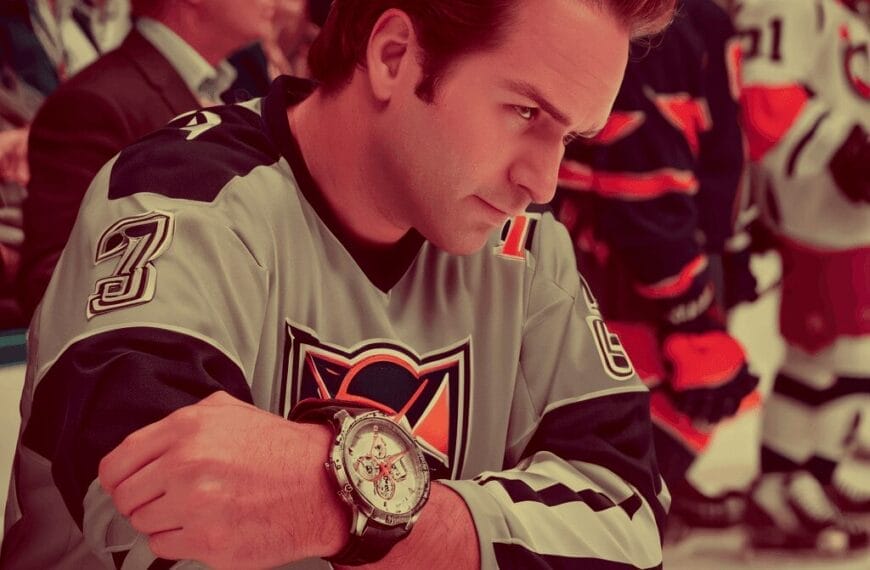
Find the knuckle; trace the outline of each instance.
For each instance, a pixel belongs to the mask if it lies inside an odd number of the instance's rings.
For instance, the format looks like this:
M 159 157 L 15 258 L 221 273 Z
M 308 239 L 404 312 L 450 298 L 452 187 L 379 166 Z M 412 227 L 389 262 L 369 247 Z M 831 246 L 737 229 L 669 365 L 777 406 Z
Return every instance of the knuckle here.
M 149 536 L 148 541 L 149 547 L 153 554 L 159 558 L 165 558 L 170 559 L 175 558 L 175 554 L 169 547 L 169 542 L 166 537 L 165 533 L 160 533 Z

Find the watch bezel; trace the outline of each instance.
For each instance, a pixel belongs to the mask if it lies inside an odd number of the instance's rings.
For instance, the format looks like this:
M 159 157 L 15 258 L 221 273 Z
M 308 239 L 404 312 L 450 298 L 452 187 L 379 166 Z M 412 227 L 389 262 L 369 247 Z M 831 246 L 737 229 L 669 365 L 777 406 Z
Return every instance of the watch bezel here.
M 336 419 L 340 421 L 340 427 L 330 454 L 330 466 L 338 482 L 339 494 L 354 510 L 354 527 L 360 526 L 364 527 L 368 520 L 390 527 L 404 526 L 410 529 L 429 497 L 431 482 L 429 467 L 422 451 L 407 428 L 384 413 L 375 410 L 355 416 L 339 412 Z M 391 513 L 375 506 L 365 497 L 353 483 L 348 474 L 349 467 L 344 460 L 348 434 L 353 432 L 356 425 L 373 421 L 389 423 L 391 427 L 397 428 L 397 434 L 404 439 L 409 450 L 409 454 L 417 465 L 421 481 L 424 486 L 417 502 L 409 512 L 401 514 Z M 355 528 L 358 535 L 364 528 Z

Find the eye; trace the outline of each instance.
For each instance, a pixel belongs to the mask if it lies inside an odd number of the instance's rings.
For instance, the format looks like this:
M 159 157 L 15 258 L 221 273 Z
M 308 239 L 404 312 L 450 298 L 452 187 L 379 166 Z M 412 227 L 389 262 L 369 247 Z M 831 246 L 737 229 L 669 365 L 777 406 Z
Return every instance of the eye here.
M 515 105 L 514 108 L 519 116 L 524 120 L 529 121 L 533 119 L 537 115 L 539 111 L 537 108 L 525 106 Z

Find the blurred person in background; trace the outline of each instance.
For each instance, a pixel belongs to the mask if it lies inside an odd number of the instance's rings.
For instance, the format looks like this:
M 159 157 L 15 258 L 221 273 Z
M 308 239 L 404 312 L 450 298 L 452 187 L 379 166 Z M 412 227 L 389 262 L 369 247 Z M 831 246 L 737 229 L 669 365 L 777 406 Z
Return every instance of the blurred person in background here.
M 107 54 L 57 89 L 44 103 L 30 129 L 28 157 L 30 176 L 28 195 L 24 203 L 24 240 L 19 285 L 19 300 L 28 319 L 41 298 L 76 218 L 82 196 L 99 168 L 126 145 L 147 134 L 183 112 L 219 102 L 222 94 L 231 87 L 236 75 L 234 68 L 225 61 L 231 53 L 266 36 L 271 30 L 275 0 L 253 0 L 241 10 L 233 0 L 205 0 L 198 2 L 167 0 L 134 0 L 131 7 L 137 23 L 119 48 Z
M 309 4 L 306 0 L 277 0 L 275 15 L 275 25 L 272 33 L 263 43 L 264 49 L 268 63 L 269 77 L 274 78 L 280 75 L 289 75 L 299 77 L 309 77 L 309 72 L 307 64 L 308 49 L 319 31 L 319 27 L 311 19 Z
M 29 172 L 26 155 L 28 126 L 44 97 L 42 93 L 22 80 L 9 63 L 8 59 L 3 59 L 0 69 L 0 329 L 25 327 L 27 323 L 18 305 L 16 293 L 17 274 L 20 261 L 20 250 L 23 238 L 21 205 L 26 193 L 25 188 L 29 180 Z M 0 27 L 5 23 L 0 19 Z
M 706 448 L 715 425 L 736 413 L 744 399 L 753 393 L 747 405 L 757 401 L 755 376 L 749 372 L 743 348 L 726 330 L 725 311 L 736 304 L 755 299 L 755 282 L 748 268 L 749 253 L 740 244 L 740 229 L 735 226 L 738 192 L 743 174 L 744 154 L 735 93 L 726 53 L 735 32 L 726 12 L 710 0 L 688 0 L 678 3 L 676 22 L 648 47 L 635 47 L 611 117 L 602 132 L 593 139 L 569 143 L 561 169 L 554 210 L 572 234 L 580 268 L 608 320 L 645 382 L 652 388 L 652 410 L 659 466 L 674 495 L 669 521 L 716 527 L 740 522 L 742 502 L 731 496 L 706 497 L 684 478 L 689 467 Z
M 867 2 L 851 0 L 742 0 L 735 5 L 735 19 L 742 41 L 742 104 L 750 157 L 755 166 L 766 220 L 782 259 L 783 271 L 779 326 L 787 351 L 763 410 L 761 473 L 752 490 L 746 517 L 751 545 L 760 548 L 800 550 L 829 554 L 848 554 L 868 547 L 868 533 L 845 517 L 837 505 L 870 506 L 870 490 L 866 484 L 843 488 L 849 478 L 833 477 L 851 439 L 867 454 L 866 415 L 870 386 L 870 161 L 870 68 L 868 24 L 859 14 Z M 852 437 L 857 418 L 864 427 Z

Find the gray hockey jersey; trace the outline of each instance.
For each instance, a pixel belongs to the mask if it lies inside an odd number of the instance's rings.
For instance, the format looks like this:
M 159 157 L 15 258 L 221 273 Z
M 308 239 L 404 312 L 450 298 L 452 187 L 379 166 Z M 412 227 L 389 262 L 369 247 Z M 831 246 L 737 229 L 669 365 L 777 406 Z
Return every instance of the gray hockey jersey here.
M 568 233 L 547 214 L 512 218 L 477 254 L 449 256 L 412 231 L 387 255 L 369 255 L 344 235 L 309 174 L 286 120 L 286 108 L 306 95 L 311 86 L 283 78 L 263 100 L 190 113 L 118 154 L 96 177 L 82 205 L 77 223 L 31 328 L 27 378 L 22 401 L 22 428 L 7 513 L 3 568 L 180 568 L 197 566 L 196 562 L 156 560 L 146 543 L 116 510 L 96 479 L 99 460 L 131 432 L 220 389 L 283 417 L 303 398 L 339 398 L 373 402 L 406 415 L 436 477 L 456 490 L 466 500 L 479 533 L 483 568 L 584 567 L 586 563 L 638 568 L 661 567 L 660 529 L 669 498 L 656 468 L 651 441 L 647 391 L 637 378 L 615 335 L 610 334 L 576 271 Z

